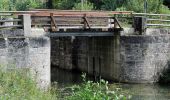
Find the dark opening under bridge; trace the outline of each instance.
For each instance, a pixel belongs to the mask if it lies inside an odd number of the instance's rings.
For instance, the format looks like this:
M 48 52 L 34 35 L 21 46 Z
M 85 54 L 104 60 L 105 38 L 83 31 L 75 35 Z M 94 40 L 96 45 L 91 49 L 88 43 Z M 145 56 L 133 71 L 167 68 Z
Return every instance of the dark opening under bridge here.
M 127 11 L 117 12 L 84 11 L 52 11 L 44 10 L 42 11 L 16 11 L 0 12 L 0 62 L 8 67 L 12 64 L 22 68 L 25 66 L 33 69 L 33 73 L 37 75 L 39 84 L 45 86 L 49 85 L 50 81 L 50 64 L 55 65 L 61 68 L 69 70 L 76 69 L 83 71 L 96 76 L 101 76 L 106 79 L 115 80 L 120 82 L 145 83 L 159 81 L 161 75 L 166 74 L 170 64 L 170 31 L 169 29 L 170 15 L 166 14 L 152 14 L 136 13 Z M 36 34 L 41 34 L 40 36 L 36 36 Z

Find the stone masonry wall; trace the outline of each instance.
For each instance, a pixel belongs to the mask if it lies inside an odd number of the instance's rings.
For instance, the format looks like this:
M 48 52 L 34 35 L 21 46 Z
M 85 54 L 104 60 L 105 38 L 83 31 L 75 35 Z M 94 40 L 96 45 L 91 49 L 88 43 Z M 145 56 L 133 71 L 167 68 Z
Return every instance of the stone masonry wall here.
M 45 88 L 45 89 L 49 87 L 51 82 L 51 69 L 50 71 L 51 65 L 50 58 L 51 54 L 50 56 L 51 49 L 51 45 L 50 38 L 48 37 L 39 37 L 35 38 L 28 38 L 28 47 L 29 45 L 28 51 L 30 51 L 26 53 L 28 53 L 28 58 L 27 62 L 28 66 L 31 70 L 31 71 L 35 78 L 39 87 L 41 88 Z
M 138 35 L 134 36 L 121 36 L 120 38 L 121 50 L 120 48 L 121 68 L 121 74 L 120 81 L 125 82 L 140 83 L 157 82 L 163 71 L 164 70 L 167 68 L 170 60 L 170 35 Z
M 68 37 L 66 38 L 61 37 L 61 38 L 51 38 L 52 44 L 52 63 L 64 69 L 77 69 L 81 71 L 87 72 L 89 74 L 99 76 L 100 74 L 103 78 L 111 80 L 116 80 L 120 82 L 137 83 L 150 83 L 159 81 L 159 79 L 164 73 L 169 68 L 170 64 L 170 34 L 169 36 L 170 30 L 166 29 L 147 29 L 145 35 L 140 35 L 129 33 L 134 31 L 132 30 L 127 34 L 116 35 L 112 37 L 77 37 L 74 39 Z M 127 31 L 122 33 L 128 32 Z
M 75 68 L 74 67 L 72 63 L 72 52 L 73 44 L 71 40 L 71 37 L 51 37 L 51 63 L 52 65 L 60 68 L 63 69 L 71 70 Z
M 0 33 L 0 56 L 0 65 L 3 66 L 8 69 L 25 69 L 31 70 L 32 75 L 33 75 L 37 82 L 39 87 L 43 88 L 47 88 L 50 84 L 50 43 L 50 39 L 47 37 L 24 37 L 23 30 L 1 30 Z

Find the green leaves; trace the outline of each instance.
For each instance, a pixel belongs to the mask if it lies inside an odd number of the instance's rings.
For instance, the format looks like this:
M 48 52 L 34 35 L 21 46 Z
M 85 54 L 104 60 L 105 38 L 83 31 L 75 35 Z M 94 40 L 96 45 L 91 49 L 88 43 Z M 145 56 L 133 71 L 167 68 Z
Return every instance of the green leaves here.
M 10 6 L 9 8 L 9 0 L 0 0 L 0 11 L 2 11 L 9 10 Z
M 83 7 L 81 3 L 82 2 L 76 3 L 74 5 L 73 10 L 93 10 L 94 8 L 94 7 L 93 3 L 89 2 L 87 0 L 83 3 Z
M 14 10 L 12 11 L 18 10 L 22 11 L 25 10 L 29 10 L 31 8 L 35 9 L 36 8 L 44 8 L 44 3 L 40 0 L 0 0 L 0 11 L 9 11 Z
M 120 7 L 116 8 L 116 10 L 120 11 L 120 10 L 135 11 L 133 12 L 143 13 L 144 11 L 144 1 L 146 0 L 124 0 L 127 2 L 123 2 L 125 3 Z M 163 0 L 147 0 L 147 13 L 170 13 L 169 8 L 163 5 Z
M 115 11 L 113 10 L 122 11 L 132 11 L 142 13 L 144 12 L 144 1 L 146 0 L 84 0 L 84 4 L 82 8 L 81 0 L 52 0 L 53 7 L 54 9 L 67 10 L 72 10 L 70 9 L 77 10 L 81 10 L 83 7 L 83 10 L 95 10 L 93 9 L 100 10 L 106 10 Z M 46 8 L 45 0 L 0 0 L 0 11 L 19 10 L 26 10 L 40 8 Z M 169 8 L 163 5 L 163 0 L 147 0 L 147 13 L 170 13 Z
M 41 89 L 38 89 L 35 81 L 29 77 L 30 76 L 25 73 L 29 73 L 28 71 L 14 70 L 10 70 L 4 71 L 0 70 L 0 100 L 55 100 L 56 98 L 54 94 L 53 96 L 50 92 L 46 92 L 39 90 Z
M 59 9 L 63 10 L 72 9 L 74 5 L 78 0 L 53 0 L 53 8 L 58 9 Z
M 70 88 L 72 92 L 70 96 L 66 97 L 66 100 L 127 100 L 128 98 L 122 93 L 120 88 L 116 87 L 117 88 L 111 89 L 110 90 L 109 85 L 107 81 L 101 79 L 100 81 L 95 83 L 96 82 L 90 81 L 86 81 L 86 74 L 84 74 L 82 75 L 83 79 L 83 83 L 81 85 L 77 85 L 73 86 Z
M 31 7 L 32 9 L 39 8 L 43 8 L 43 2 L 40 1 L 42 0 L 25 0 L 19 1 L 21 0 L 16 0 L 15 5 L 16 10 L 29 10 Z

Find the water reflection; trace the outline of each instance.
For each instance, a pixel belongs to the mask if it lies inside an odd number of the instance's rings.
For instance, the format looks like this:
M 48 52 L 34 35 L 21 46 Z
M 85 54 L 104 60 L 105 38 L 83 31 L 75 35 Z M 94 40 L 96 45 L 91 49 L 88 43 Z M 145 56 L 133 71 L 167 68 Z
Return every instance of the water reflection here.
M 133 96 L 132 95 L 132 100 L 170 100 L 170 86 L 166 85 L 168 86 L 162 86 L 158 84 L 121 84 L 122 88 L 129 91 Z
M 76 71 L 68 71 L 63 69 L 55 68 L 57 67 L 53 68 L 52 66 L 51 71 L 51 80 L 52 82 L 56 82 L 60 85 L 64 85 L 62 86 L 67 85 L 69 85 L 76 84 L 80 82 L 81 82 L 81 74 L 83 73 Z
M 170 100 L 170 86 L 166 85 L 152 84 L 120 84 L 120 85 L 123 89 L 124 90 L 129 91 L 133 96 L 132 95 L 132 100 Z M 59 85 L 63 87 L 74 84 L 77 84 L 81 82 L 81 74 L 83 73 L 76 71 L 68 71 L 56 68 L 52 68 L 52 74 L 51 79 L 52 77 L 52 82 L 55 82 L 56 81 Z

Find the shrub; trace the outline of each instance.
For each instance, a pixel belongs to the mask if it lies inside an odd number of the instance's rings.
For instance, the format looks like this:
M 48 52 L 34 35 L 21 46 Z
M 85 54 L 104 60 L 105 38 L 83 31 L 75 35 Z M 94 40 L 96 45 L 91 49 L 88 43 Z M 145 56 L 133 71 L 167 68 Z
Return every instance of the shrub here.
M 58 9 L 65 10 L 72 9 L 73 8 L 75 3 L 80 0 L 53 0 L 53 8 Z
M 73 10 L 92 10 L 94 9 L 93 3 L 89 2 L 86 0 L 83 5 L 83 9 L 82 9 L 82 5 L 81 2 L 77 3 L 74 4 Z
M 119 7 L 115 9 L 119 11 L 120 10 L 135 11 L 133 12 L 143 13 L 144 11 L 144 1 L 146 0 L 126 0 L 126 2 L 120 7 Z M 147 13 L 170 13 L 169 8 L 163 5 L 163 0 L 147 0 Z
M 29 10 L 31 8 L 35 8 L 33 9 L 38 8 L 43 8 L 44 6 L 44 2 L 40 0 L 0 0 L 0 10 L 3 11 L 8 10 L 6 11 L 15 10 L 22 10 L 20 11 L 25 10 Z
M 70 96 L 66 97 L 67 100 L 125 100 L 130 99 L 130 96 L 127 96 L 123 95 L 122 90 L 121 92 L 120 88 L 115 88 L 114 90 L 110 90 L 108 86 L 108 82 L 103 80 L 99 80 L 101 81 L 96 83 L 91 81 L 86 81 L 85 79 L 86 75 L 84 74 L 82 75 L 83 79 L 83 84 L 81 85 L 76 85 L 72 87 L 71 88 L 72 92 Z

